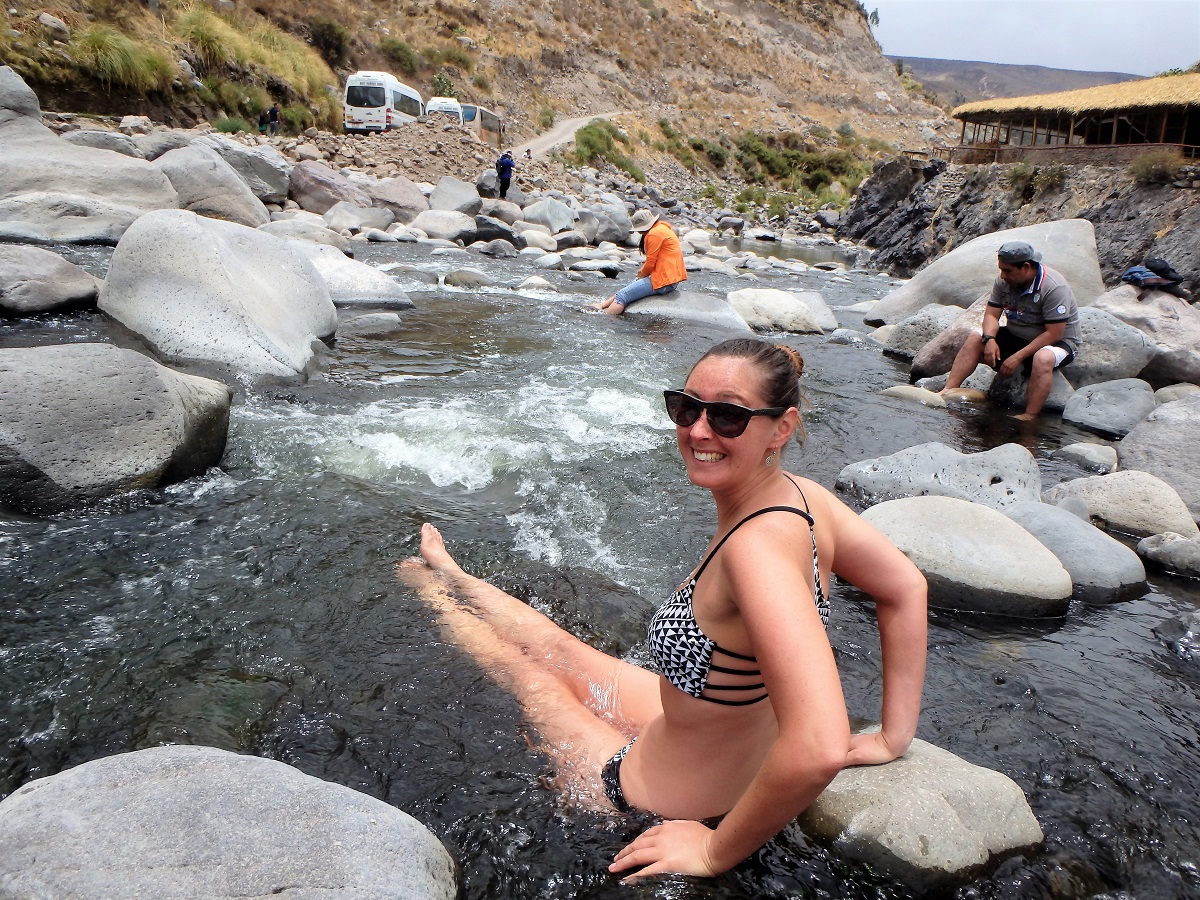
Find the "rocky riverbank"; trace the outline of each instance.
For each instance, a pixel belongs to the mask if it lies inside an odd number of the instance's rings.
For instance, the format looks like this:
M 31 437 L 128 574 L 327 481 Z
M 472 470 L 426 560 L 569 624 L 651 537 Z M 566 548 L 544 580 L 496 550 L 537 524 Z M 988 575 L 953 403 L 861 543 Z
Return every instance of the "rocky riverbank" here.
M 1185 286 L 1194 292 L 1200 287 L 1200 170 L 1189 169 L 1171 184 L 1139 183 L 1127 167 L 987 165 L 914 164 L 897 158 L 878 163 L 840 224 L 839 234 L 873 248 L 875 265 L 905 277 L 973 238 L 996 231 L 1064 219 L 1084 219 L 1093 223 L 1100 266 L 1106 283 L 1115 286 L 1122 271 L 1148 257 L 1166 257 L 1185 278 Z

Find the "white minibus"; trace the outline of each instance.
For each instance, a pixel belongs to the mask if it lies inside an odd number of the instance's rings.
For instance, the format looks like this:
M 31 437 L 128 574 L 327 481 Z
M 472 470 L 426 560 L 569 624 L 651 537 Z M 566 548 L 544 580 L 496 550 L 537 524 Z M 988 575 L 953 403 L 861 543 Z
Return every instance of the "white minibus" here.
M 425 107 L 419 92 L 395 78 L 390 73 L 374 71 L 359 71 L 348 77 L 345 88 L 343 129 L 347 133 L 377 133 L 393 129 L 405 122 L 413 121 L 425 114 Z
M 463 108 L 457 98 L 445 97 L 432 97 L 425 105 L 426 114 L 440 113 L 451 118 L 460 125 L 464 123 Z

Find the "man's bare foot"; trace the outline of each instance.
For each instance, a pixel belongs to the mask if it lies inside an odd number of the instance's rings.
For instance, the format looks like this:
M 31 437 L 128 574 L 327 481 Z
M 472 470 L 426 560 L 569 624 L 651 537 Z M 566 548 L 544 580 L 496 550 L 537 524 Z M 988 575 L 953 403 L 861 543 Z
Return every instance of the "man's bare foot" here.
M 1024 422 L 1035 422 L 1038 418 L 1038 414 L 1023 413 L 1011 416 L 1016 420 Z

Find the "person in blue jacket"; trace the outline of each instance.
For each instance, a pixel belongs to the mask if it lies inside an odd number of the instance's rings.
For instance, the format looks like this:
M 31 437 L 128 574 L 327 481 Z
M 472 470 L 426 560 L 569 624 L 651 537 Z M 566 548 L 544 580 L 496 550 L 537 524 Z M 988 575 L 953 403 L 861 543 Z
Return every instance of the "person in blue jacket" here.
M 504 200 L 511 181 L 512 172 L 515 166 L 515 162 L 510 151 L 505 151 L 496 162 L 496 171 L 499 178 L 499 198 Z

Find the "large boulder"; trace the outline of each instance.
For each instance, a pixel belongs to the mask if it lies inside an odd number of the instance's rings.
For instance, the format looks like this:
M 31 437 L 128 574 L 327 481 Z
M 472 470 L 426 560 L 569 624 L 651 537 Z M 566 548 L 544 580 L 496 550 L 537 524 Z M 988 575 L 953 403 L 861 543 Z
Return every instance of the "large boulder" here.
M 222 219 L 255 228 L 270 221 L 270 213 L 228 162 L 213 149 L 196 141 L 186 148 L 171 151 L 158 158 L 153 164 L 166 174 L 177 191 L 179 207 L 210 218 Z
M 191 147 L 202 146 L 212 149 L 225 160 L 257 198 L 264 203 L 282 204 L 287 200 L 292 164 L 270 144 L 248 146 L 226 136 L 218 134 L 207 134 L 192 140 Z
M 1075 392 L 1065 404 L 1062 414 L 1063 420 L 1107 436 L 1123 437 L 1149 415 L 1157 407 L 1153 390 L 1149 384 L 1137 378 L 1126 378 L 1117 380 L 1088 385 Z
M 1200 393 L 1192 393 L 1154 409 L 1121 440 L 1116 449 L 1122 469 L 1147 472 L 1170 484 L 1189 509 L 1193 518 L 1200 519 L 1200 469 L 1196 465 L 1197 449 L 1200 445 Z
M 964 313 L 960 307 L 931 304 L 924 307 L 915 314 L 896 323 L 888 334 L 885 345 L 890 352 L 900 356 L 915 357 L 922 348 L 955 324 Z
M 130 136 L 135 143 L 142 156 L 148 160 L 154 160 L 167 152 L 187 146 L 198 136 L 194 133 L 169 129 L 160 129 L 147 134 Z
M 323 279 L 298 249 L 309 245 L 277 238 L 261 231 L 179 210 L 150 213 L 138 220 L 116 247 L 99 300 L 100 308 L 148 341 L 161 356 L 174 360 L 200 360 L 216 363 L 246 374 L 290 377 L 306 372 L 314 357 L 313 342 L 335 333 L 337 314 Z
M 1153 345 L 1154 355 L 1138 375 L 1155 385 L 1167 385 L 1178 382 L 1200 383 L 1200 309 L 1183 302 L 1175 296 L 1159 291 L 1148 291 L 1139 301 L 1139 288 L 1124 284 L 1095 300 L 1093 308 L 1104 311 L 1144 333 Z
M 40 108 L 36 96 L 9 66 L 0 66 L 0 238 L 25 242 L 115 242 L 138 216 L 149 210 L 177 207 L 177 195 L 168 178 L 151 163 L 108 150 L 64 142 L 40 122 Z
M 727 293 L 727 302 L 754 329 L 764 331 L 783 331 L 820 334 L 836 329 L 837 321 L 821 294 L 815 291 L 788 291 L 773 289 L 746 288 Z
M 446 174 L 439 180 L 429 198 L 429 205 L 432 210 L 456 211 L 472 217 L 479 213 L 483 204 L 483 199 L 473 185 Z
M 461 212 L 446 210 L 435 210 L 431 209 L 421 213 L 409 223 L 410 227 L 421 231 L 433 239 L 467 243 L 472 243 L 476 238 L 476 225 L 473 217 Z
M 226 441 L 231 393 L 223 383 L 170 370 L 140 353 L 104 344 L 86 343 L 0 350 L 0 505 L 39 514 L 63 510 L 126 490 L 155 487 L 199 474 L 220 463 Z M 11 851 L 13 845 L 0 837 L 0 845 Z
M 323 281 L 334 304 L 339 307 L 365 306 L 395 309 L 410 309 L 415 305 L 394 277 L 371 266 L 351 259 L 334 247 L 310 242 L 298 242 L 293 248 L 310 262 Z
M 1084 503 L 1093 522 L 1111 530 L 1140 537 L 1172 531 L 1185 537 L 1193 537 L 1200 533 L 1192 515 L 1177 492 L 1166 482 L 1144 471 L 1128 470 L 1105 475 L 1087 477 L 1063 482 L 1049 489 L 1042 499 L 1052 504 L 1078 500 Z
M 522 249 L 527 246 L 524 236 L 507 223 L 499 219 L 480 214 L 474 217 L 476 231 L 475 236 L 476 241 L 490 241 L 501 240 L 505 241 L 517 249 Z
M 985 294 L 980 297 L 965 310 L 960 312 L 943 330 L 926 342 L 916 353 L 910 368 L 910 378 L 915 381 L 920 379 L 950 373 L 954 360 L 971 332 L 980 333 L 989 295 Z
M 576 219 L 576 212 L 565 204 L 552 198 L 543 198 L 525 207 L 523 213 L 526 221 L 545 226 L 552 235 L 562 231 L 572 230 Z
M 735 332 L 748 332 L 752 330 L 742 317 L 721 297 L 696 291 L 679 289 L 668 294 L 651 296 L 630 305 L 625 309 L 625 315 L 648 315 L 718 326 L 723 329 Z
M 1145 593 L 1145 570 L 1136 553 L 1081 518 L 1063 508 L 1040 502 L 1020 502 L 1005 507 L 1002 512 L 1035 537 L 1057 557 L 1072 579 L 1074 598 L 1086 603 L 1097 604 L 1123 601 Z
M 928 582 L 930 606 L 1014 617 L 1060 617 L 1066 614 L 1073 589 L 1070 576 L 1054 554 L 1023 528 L 990 506 L 946 496 L 916 496 L 883 502 L 865 511 L 862 517 L 884 534 L 917 566 Z
M 0 883 L 11 900 L 51 897 L 150 897 L 177 900 L 200 897 L 222 900 L 290 895 L 298 898 L 351 897 L 367 900 L 453 900 L 458 890 L 455 865 L 440 841 L 411 816 L 383 802 L 343 786 L 322 781 L 281 762 L 202 746 L 163 746 L 97 759 L 22 786 L 0 805 Z
M 1100 309 L 1088 307 L 1080 310 L 1081 346 L 1072 362 L 1060 370 L 1075 388 L 1106 381 L 1136 377 L 1155 355 L 1153 342 L 1141 331 Z
M 1063 274 L 1080 304 L 1085 306 L 1104 292 L 1092 224 L 1082 218 L 1048 222 L 990 233 L 976 238 L 950 251 L 919 272 L 909 281 L 879 301 L 864 319 L 867 324 L 878 325 L 898 322 L 930 303 L 968 307 L 983 293 L 989 292 L 998 274 L 996 252 L 1003 243 L 1015 240 L 1027 241 L 1042 253 L 1044 263 Z
M 138 159 L 145 159 L 145 155 L 132 137 L 116 132 L 100 130 L 90 130 L 82 129 L 64 134 L 60 139 L 72 144 L 108 150 Z
M 297 162 L 289 176 L 289 195 L 302 209 L 322 215 L 339 201 L 347 201 L 357 206 L 368 207 L 372 205 L 372 199 L 344 176 L 336 172 L 323 163 L 313 160 Z
M 382 230 L 387 229 L 394 221 L 394 216 L 389 209 L 378 207 L 361 207 L 346 201 L 340 201 L 323 214 L 322 218 L 328 228 L 336 232 L 360 233 L 372 228 Z
M 881 766 L 862 766 L 843 769 L 799 818 L 804 831 L 830 843 L 837 854 L 862 861 L 922 893 L 948 888 L 992 861 L 1040 843 L 1044 835 L 1020 787 L 1004 774 L 972 764 L 953 754 L 917 738 L 903 757 Z
M 485 199 L 481 208 L 480 214 L 488 217 L 497 219 L 511 226 L 515 226 L 522 218 L 522 209 L 516 204 L 506 200 L 492 199 Z
M 44 312 L 60 308 L 94 304 L 99 292 L 100 282 L 94 277 L 55 253 L 35 247 L 17 244 L 0 244 L 0 316 L 9 315 L 19 316 Z
M 597 216 L 597 228 L 596 241 L 610 241 L 621 244 L 629 235 L 632 227 L 632 223 L 624 200 L 620 195 L 610 192 L 593 196 L 589 201 L 589 207 Z
M 359 185 L 374 205 L 391 211 L 398 223 L 409 224 L 421 213 L 430 208 L 428 199 L 416 183 L 405 177 L 399 176 L 383 180 L 365 179 Z
M 931 442 L 904 449 L 891 455 L 850 464 L 842 469 L 837 480 L 838 487 L 849 490 L 862 498 L 877 501 L 893 498 L 931 495 L 951 497 L 983 504 L 1000 509 L 1012 503 L 1038 499 L 1041 491 L 1041 475 L 1036 461 L 1027 449 L 1015 443 L 1005 444 L 984 452 L 965 455 L 942 443 Z
M 300 240 L 332 246 L 344 251 L 349 247 L 349 239 L 327 227 L 322 217 L 307 213 L 303 213 L 292 218 L 275 220 L 259 227 L 260 231 L 278 237 L 291 240 Z

